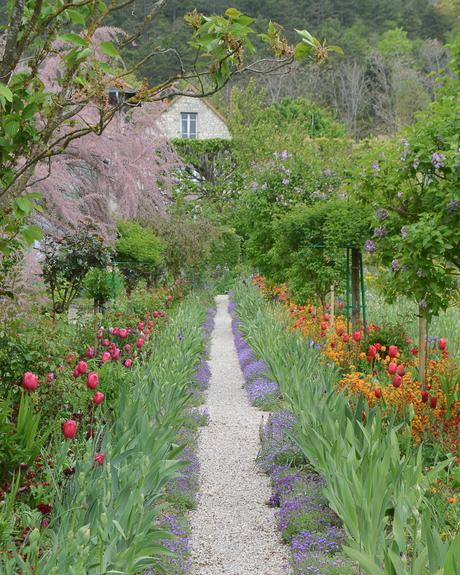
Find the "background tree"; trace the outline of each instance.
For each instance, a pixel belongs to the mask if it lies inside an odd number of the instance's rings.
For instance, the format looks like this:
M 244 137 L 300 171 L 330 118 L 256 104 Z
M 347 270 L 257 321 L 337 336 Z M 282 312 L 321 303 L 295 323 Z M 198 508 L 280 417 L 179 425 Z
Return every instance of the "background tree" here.
M 163 242 L 153 233 L 139 224 L 133 221 L 124 221 L 117 224 L 118 237 L 115 244 L 117 264 L 125 280 L 125 285 L 129 295 L 137 284 L 142 280 L 146 280 L 148 288 L 156 284 L 162 272 L 162 268 L 164 247 Z

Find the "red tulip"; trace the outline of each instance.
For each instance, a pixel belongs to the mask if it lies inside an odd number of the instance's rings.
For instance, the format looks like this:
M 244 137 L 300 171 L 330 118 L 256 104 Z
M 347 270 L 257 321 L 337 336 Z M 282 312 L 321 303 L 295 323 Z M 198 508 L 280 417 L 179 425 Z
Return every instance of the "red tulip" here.
M 394 358 L 397 356 L 398 352 L 398 347 L 393 345 L 390 345 L 388 351 L 388 356 L 389 354 L 390 358 Z
M 355 331 L 353 335 L 353 338 L 355 342 L 358 342 L 362 339 L 362 335 L 361 331 Z
M 169 303 L 170 302 L 171 302 L 173 298 L 173 297 L 172 295 L 168 295 L 167 299 Z
M 98 392 L 95 393 L 92 399 L 94 405 L 98 405 L 102 403 L 105 397 L 104 393 L 98 391 Z
M 47 381 L 50 382 L 54 381 L 55 377 L 55 374 L 51 372 L 49 373 L 48 373 L 47 377 Z
M 413 356 L 417 356 L 418 355 L 418 351 L 419 351 L 417 347 L 415 347 L 410 350 L 410 351 Z
M 342 336 L 344 332 L 343 328 L 339 328 L 337 331 L 338 336 Z
M 142 321 L 137 324 L 137 328 L 140 332 L 141 331 L 144 329 L 145 325 L 146 324 Z
M 321 322 L 320 326 L 322 331 L 325 331 L 327 328 L 328 327 L 326 322 Z
M 423 403 L 427 403 L 428 401 L 429 395 L 427 391 L 422 391 L 421 394 L 421 398 Z
M 401 386 L 402 382 L 402 378 L 400 375 L 396 375 L 393 380 L 392 384 L 395 388 L 399 388 Z
M 150 330 L 153 326 L 153 322 L 152 320 L 148 320 L 148 327 Z
M 153 313 L 153 317 L 156 319 L 157 317 L 158 319 L 159 313 L 158 311 L 154 311 Z
M 73 376 L 76 378 L 80 376 L 80 372 L 77 366 L 76 366 L 73 371 Z
M 138 349 L 141 349 L 143 347 L 144 343 L 144 337 L 143 339 L 142 337 L 137 340 L 137 344 L 136 344 Z
M 23 387 L 28 391 L 33 391 L 37 389 L 38 385 L 38 376 L 31 372 L 26 372 L 23 376 Z
M 437 398 L 436 396 L 432 396 L 431 398 L 430 396 L 430 407 L 433 409 L 435 409 L 437 405 Z
M 127 329 L 121 328 L 119 334 L 121 339 L 125 339 L 127 337 L 128 333 Z
M 401 364 L 400 364 L 397 369 L 397 374 L 401 376 L 404 376 L 405 374 L 405 366 Z
M 329 320 L 330 322 L 330 315 L 328 314 L 324 314 L 324 318 L 323 316 L 324 321 L 328 322 Z
M 348 334 L 344 334 L 343 337 L 343 342 L 347 343 L 349 340 L 349 336 Z
M 93 462 L 95 466 L 98 465 L 103 465 L 105 458 L 104 454 L 101 452 L 99 452 L 94 455 Z
M 102 345 L 105 347 L 109 346 L 109 342 L 110 343 L 108 339 L 106 339 L 106 338 L 102 340 Z
M 374 392 L 375 393 L 375 397 L 377 398 L 381 398 L 382 396 L 382 394 L 381 389 L 377 388 L 376 388 Z
M 111 356 L 113 361 L 117 361 L 120 357 L 121 353 L 121 350 L 117 348 L 116 348 L 112 351 Z
M 125 344 L 124 349 L 128 354 L 131 350 L 131 345 L 129 344 Z
M 97 333 L 97 337 L 98 339 L 102 339 L 103 335 L 103 330 L 104 329 L 100 328 Z
M 72 420 L 68 420 L 62 424 L 62 431 L 65 438 L 68 439 L 72 439 L 75 437 L 77 430 L 77 425 L 76 421 Z
M 438 342 L 438 346 L 439 350 L 444 351 L 446 349 L 446 345 L 447 345 L 446 339 L 442 338 L 439 338 Z
M 132 359 L 129 358 L 124 361 L 124 366 L 128 368 L 130 368 L 132 365 Z
M 84 361 L 79 361 L 77 365 L 78 370 L 80 374 L 84 374 L 87 372 L 88 366 L 86 362 Z
M 86 384 L 89 389 L 95 389 L 97 386 L 99 382 L 98 373 L 93 371 L 88 374 Z
M 397 370 L 397 365 L 394 363 L 390 363 L 388 366 L 388 372 L 391 376 L 392 375 L 396 374 Z
M 110 352 L 107 351 L 103 353 L 101 359 L 102 362 L 106 362 L 110 360 L 111 359 L 111 355 Z
M 120 329 L 121 328 L 116 327 L 111 329 L 111 333 L 114 335 L 119 335 Z
M 376 356 L 377 350 L 375 346 L 374 345 L 370 345 L 366 354 L 372 358 Z

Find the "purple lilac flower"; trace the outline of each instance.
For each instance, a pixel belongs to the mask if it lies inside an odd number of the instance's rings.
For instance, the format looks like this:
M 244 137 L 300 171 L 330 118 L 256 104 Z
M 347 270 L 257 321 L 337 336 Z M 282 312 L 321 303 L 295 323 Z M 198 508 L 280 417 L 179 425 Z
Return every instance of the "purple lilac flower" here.
M 375 213 L 376 217 L 379 221 L 383 221 L 388 218 L 388 213 L 385 209 L 379 208 L 378 208 Z
M 195 381 L 199 384 L 199 388 L 203 391 L 207 389 L 211 375 L 210 369 L 208 364 L 204 359 L 199 364 L 194 376 Z
M 375 242 L 369 239 L 365 241 L 365 247 L 366 251 L 372 254 L 376 252 L 377 246 Z
M 372 165 L 372 168 L 376 173 L 380 171 L 380 167 L 379 162 L 378 160 L 375 160 Z
M 405 227 L 404 225 L 401 229 L 401 235 L 404 239 L 407 238 L 408 232 L 406 225 Z
M 244 346 L 238 354 L 240 366 L 243 370 L 248 364 L 256 362 L 256 357 L 252 349 L 248 346 L 248 347 Z
M 379 227 L 374 228 L 374 234 L 377 238 L 381 238 L 385 236 L 386 236 L 387 233 L 386 226 L 383 224 Z
M 282 181 L 282 184 L 286 186 L 289 185 L 290 181 L 288 178 L 284 178 Z
M 287 150 L 283 150 L 281 154 L 281 158 L 284 162 L 285 161 L 288 159 L 289 155 Z
M 445 155 L 439 152 L 434 152 L 432 155 L 431 164 L 437 169 L 442 168 L 444 165 Z
M 399 271 L 400 271 L 401 267 L 399 262 L 397 261 L 399 260 L 393 260 L 391 266 L 392 264 L 392 270 L 396 272 Z
M 279 388 L 278 384 L 272 381 L 265 378 L 259 378 L 254 380 L 247 386 L 247 391 L 250 402 L 253 403 L 264 401 L 269 397 L 275 395 L 279 393 Z
M 459 199 L 455 198 L 451 200 L 447 206 L 447 211 L 450 215 L 456 212 L 459 204 Z

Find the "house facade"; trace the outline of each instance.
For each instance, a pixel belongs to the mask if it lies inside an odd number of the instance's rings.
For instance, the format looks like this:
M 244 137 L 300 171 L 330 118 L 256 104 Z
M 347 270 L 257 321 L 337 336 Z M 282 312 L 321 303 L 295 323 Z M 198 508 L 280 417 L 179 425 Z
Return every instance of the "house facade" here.
M 183 138 L 204 140 L 209 139 L 231 139 L 230 133 L 223 116 L 205 99 L 188 96 L 178 96 L 167 102 L 165 111 L 160 116 L 157 122 L 160 128 L 169 139 Z

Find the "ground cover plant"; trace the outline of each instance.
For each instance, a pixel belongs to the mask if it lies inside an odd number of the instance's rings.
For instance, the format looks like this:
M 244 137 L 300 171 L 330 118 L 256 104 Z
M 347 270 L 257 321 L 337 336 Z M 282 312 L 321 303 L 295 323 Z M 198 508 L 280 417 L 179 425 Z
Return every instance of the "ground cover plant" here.
M 284 401 L 294 416 L 295 432 L 288 433 L 290 439 L 326 482 L 322 493 L 343 524 L 346 534 L 343 550 L 368 573 L 456 573 L 459 553 L 458 514 L 455 494 L 457 466 L 452 452 L 438 450 L 435 462 L 412 438 L 409 428 L 386 416 L 379 405 L 372 408 L 363 400 L 351 404 L 338 385 L 341 373 L 328 358 L 321 360 L 321 351 L 305 344 L 305 340 L 297 330 L 289 329 L 288 315 L 278 307 L 274 309 L 262 301 L 261 295 L 246 287 L 237 290 L 235 297 L 243 331 L 256 356 L 264 361 L 270 377 L 279 384 Z

